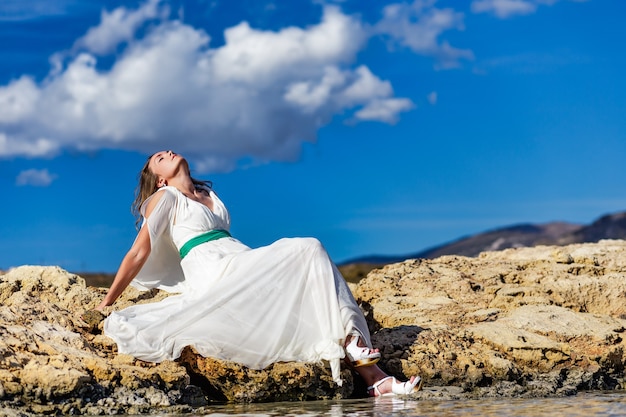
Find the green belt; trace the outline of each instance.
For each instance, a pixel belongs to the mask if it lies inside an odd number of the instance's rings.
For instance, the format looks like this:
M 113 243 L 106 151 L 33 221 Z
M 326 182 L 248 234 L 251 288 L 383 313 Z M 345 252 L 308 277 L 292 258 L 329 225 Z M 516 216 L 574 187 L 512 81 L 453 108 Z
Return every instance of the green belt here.
M 188 241 L 181 247 L 179 251 L 181 260 L 195 247 L 203 243 L 222 238 L 231 236 L 229 232 L 225 230 L 216 229 L 200 235 L 193 238 Z

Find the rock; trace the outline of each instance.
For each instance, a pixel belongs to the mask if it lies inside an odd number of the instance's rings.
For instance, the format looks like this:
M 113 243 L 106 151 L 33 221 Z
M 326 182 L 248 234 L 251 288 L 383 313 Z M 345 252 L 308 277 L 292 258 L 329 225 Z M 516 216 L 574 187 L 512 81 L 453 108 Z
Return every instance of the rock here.
M 580 390 L 599 390 L 623 388 L 626 365 L 626 241 L 607 240 L 596 243 L 512 249 L 483 253 L 477 257 L 445 256 L 432 260 L 414 259 L 376 269 L 360 282 L 350 286 L 369 323 L 374 344 L 384 354 L 379 365 L 390 374 L 402 378 L 418 374 L 425 380 L 425 390 L 412 395 L 420 399 L 453 399 L 492 396 L 524 397 L 573 394 Z M 13 415 L 62 414 L 119 414 L 200 412 L 214 401 L 249 402 L 344 398 L 366 394 L 364 383 L 347 369 L 342 369 L 343 386 L 335 385 L 325 364 L 277 363 L 263 370 L 252 370 L 238 364 L 201 357 L 189 346 L 178 360 L 158 364 L 143 362 L 117 352 L 115 342 L 101 334 L 103 315 L 93 310 L 107 290 L 86 286 L 82 278 L 56 267 L 22 266 L 0 276 L 0 408 L 17 410 Z M 160 301 L 169 295 L 157 290 L 142 292 L 129 288 L 105 313 L 131 305 Z
M 89 310 L 82 314 L 81 318 L 87 325 L 88 331 L 93 332 L 98 330 L 100 323 L 107 317 L 103 313 L 97 310 Z
M 24 403 L 23 411 L 34 414 L 69 413 L 68 406 L 74 407 L 72 413 L 98 410 L 103 414 L 108 408 L 107 399 L 114 398 L 116 410 L 127 414 L 140 398 L 146 409 L 176 405 L 183 389 L 189 385 L 189 375 L 181 363 L 169 362 L 152 364 L 115 354 L 114 343 L 106 337 L 89 333 L 95 328 L 81 319 L 83 314 L 97 305 L 103 295 L 102 291 L 87 288 L 82 278 L 55 267 L 23 266 L 0 276 L 0 380 L 2 403 L 11 405 Z M 129 289 L 119 302 L 130 305 L 132 300 L 142 296 L 139 292 Z M 161 294 L 156 299 L 166 296 Z
M 375 344 L 385 352 L 380 365 L 399 375 L 420 374 L 427 384 L 450 384 L 464 387 L 465 391 L 491 389 L 490 393 L 503 392 L 562 395 L 591 387 L 611 390 L 621 386 L 626 362 L 624 334 L 626 322 L 626 241 L 606 240 L 596 243 L 567 245 L 563 247 L 543 246 L 486 252 L 475 258 L 445 256 L 431 260 L 409 260 L 373 271 L 355 288 L 355 295 L 366 311 Z M 409 353 L 397 361 L 389 351 Z M 515 389 L 504 389 L 503 382 L 516 384 Z M 413 337 L 407 337 L 407 329 L 412 329 Z
M 192 348 L 187 347 L 183 352 L 180 360 L 186 364 L 208 392 L 216 392 L 224 396 L 225 400 L 237 402 L 255 402 L 334 399 L 347 397 L 352 393 L 353 387 L 351 374 L 347 369 L 342 372 L 343 383 L 341 387 L 337 386 L 332 379 L 330 369 L 320 364 L 290 363 L 276 363 L 263 370 L 254 370 L 235 363 L 202 357 Z

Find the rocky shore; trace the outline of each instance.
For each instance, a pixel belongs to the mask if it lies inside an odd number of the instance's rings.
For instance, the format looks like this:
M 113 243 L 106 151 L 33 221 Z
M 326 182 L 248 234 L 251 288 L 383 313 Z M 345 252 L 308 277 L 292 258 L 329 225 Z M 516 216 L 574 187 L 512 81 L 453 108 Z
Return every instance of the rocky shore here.
M 416 374 L 424 378 L 424 390 L 412 395 L 418 399 L 448 399 L 492 396 L 527 397 L 572 395 L 582 390 L 612 390 L 624 388 L 626 308 L 626 241 L 607 240 L 596 243 L 513 249 L 483 253 L 477 257 L 446 256 L 431 260 L 415 259 L 371 271 L 366 278 L 351 287 L 368 320 L 375 345 L 383 351 L 382 367 L 391 374 L 402 378 Z M 56 267 L 22 266 L 0 276 L 0 415 L 82 414 L 201 413 L 217 402 L 249 402 L 359 397 L 366 393 L 362 381 L 344 368 L 342 388 L 335 385 L 325 364 L 277 363 L 260 372 L 238 365 L 199 356 L 189 347 L 179 360 L 155 365 L 117 354 L 115 344 L 101 333 L 101 316 L 93 311 L 106 289 L 85 286 L 85 279 Z M 129 288 L 112 308 L 119 309 L 132 304 L 153 302 L 168 296 L 160 291 L 139 292 Z

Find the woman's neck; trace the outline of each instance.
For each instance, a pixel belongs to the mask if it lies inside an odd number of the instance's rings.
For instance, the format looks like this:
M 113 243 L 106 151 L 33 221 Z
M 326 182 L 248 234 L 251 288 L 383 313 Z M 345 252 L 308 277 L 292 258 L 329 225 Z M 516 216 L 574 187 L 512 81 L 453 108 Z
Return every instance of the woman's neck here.
M 184 194 L 189 195 L 189 194 L 193 195 L 196 189 L 196 188 L 190 176 L 186 174 L 184 175 L 180 175 L 170 179 L 166 185 L 172 186 L 176 188 Z

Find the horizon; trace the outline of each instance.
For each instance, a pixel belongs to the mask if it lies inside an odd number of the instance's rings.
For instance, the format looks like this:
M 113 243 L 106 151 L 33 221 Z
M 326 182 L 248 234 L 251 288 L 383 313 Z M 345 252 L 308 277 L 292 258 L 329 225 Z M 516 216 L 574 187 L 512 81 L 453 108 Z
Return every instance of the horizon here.
M 33 0 L 0 4 L 0 181 L 6 194 L 0 212 L 5 221 L 0 239 L 0 271 L 27 264 L 57 265 L 69 271 L 114 273 L 136 234 L 130 209 L 138 173 L 149 154 L 168 148 L 188 158 L 194 177 L 209 179 L 231 213 L 233 236 L 255 248 L 286 236 L 318 237 L 336 263 L 367 256 L 403 256 L 490 230 L 518 224 L 541 224 L 555 221 L 587 225 L 604 215 L 625 211 L 626 107 L 626 59 L 621 52 L 626 30 L 621 23 L 626 4 L 617 0 L 475 0 L 462 4 L 444 0 L 382 1 L 331 0 L 250 2 L 244 1 L 159 0 L 133 1 Z
M 593 225 L 600 220 L 609 216 L 626 213 L 626 211 L 619 212 L 606 213 L 598 216 L 589 223 L 584 223 L 568 222 L 556 220 L 538 223 L 531 223 L 525 222 L 503 225 L 477 232 L 473 234 L 463 235 L 448 241 L 426 247 L 410 253 L 381 255 L 377 254 L 371 254 L 345 260 L 339 265 L 348 265 L 352 263 L 368 262 L 375 263 L 399 262 L 405 260 L 423 257 L 423 255 L 436 249 L 446 248 L 455 244 L 461 242 L 484 235 L 506 231 L 510 231 L 517 228 L 546 226 L 557 225 L 564 225 L 576 227 L 575 232 Z M 512 248 L 507 246 L 501 249 L 484 249 L 487 251 L 496 251 Z M 460 253 L 447 251 L 451 255 L 469 256 Z M 426 258 L 432 259 L 432 256 L 426 254 Z M 371 259 L 378 259 L 376 262 L 371 262 Z M 594 243 L 589 241 L 579 243 Z M 572 231 L 567 232 L 572 234 Z

